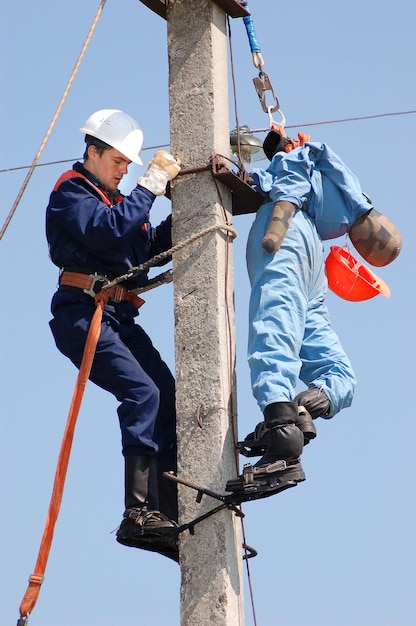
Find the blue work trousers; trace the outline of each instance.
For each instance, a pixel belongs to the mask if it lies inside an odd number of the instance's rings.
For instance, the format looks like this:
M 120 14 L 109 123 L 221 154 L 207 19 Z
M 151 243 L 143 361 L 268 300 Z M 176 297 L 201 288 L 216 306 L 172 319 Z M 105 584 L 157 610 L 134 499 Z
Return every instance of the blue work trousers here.
M 250 232 L 247 245 L 247 264 L 251 287 L 249 310 L 249 325 L 248 356 L 253 394 L 262 411 L 271 403 L 283 401 L 292 401 L 297 392 L 296 387 L 300 379 L 308 386 L 312 385 L 323 389 L 330 399 L 332 416 L 343 408 L 350 406 L 355 385 L 355 376 L 350 363 L 335 332 L 331 326 L 328 311 L 324 301 L 327 289 L 323 245 L 312 219 L 300 209 L 296 210 L 281 247 L 275 254 L 270 255 L 263 251 L 262 241 L 269 223 L 274 204 L 270 202 L 260 207 Z
M 117 411 L 121 430 L 123 456 L 142 455 L 158 455 L 159 460 L 173 463 L 176 457 L 176 435 L 175 384 L 173 376 L 143 328 L 134 323 L 134 318 L 126 318 L 104 310 L 101 330 L 91 371 L 90 380 L 100 387 L 112 393 L 120 403 Z M 95 309 L 93 300 L 91 305 L 76 300 L 57 307 L 50 325 L 58 349 L 74 363 L 76 367 L 80 367 L 89 326 Z M 98 450 L 100 446 L 98 441 L 93 447 Z

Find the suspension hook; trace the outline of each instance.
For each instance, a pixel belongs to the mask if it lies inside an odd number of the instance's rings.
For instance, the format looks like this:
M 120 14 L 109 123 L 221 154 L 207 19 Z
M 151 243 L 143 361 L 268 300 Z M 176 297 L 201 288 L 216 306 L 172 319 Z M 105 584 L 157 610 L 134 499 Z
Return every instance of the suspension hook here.
M 279 101 L 274 92 L 272 84 L 267 73 L 260 69 L 259 75 L 253 79 L 253 82 L 262 107 L 264 112 L 269 114 L 278 110 L 280 105 L 279 106 Z M 274 100 L 274 105 L 268 105 L 266 102 L 266 91 L 270 91 L 272 96 Z

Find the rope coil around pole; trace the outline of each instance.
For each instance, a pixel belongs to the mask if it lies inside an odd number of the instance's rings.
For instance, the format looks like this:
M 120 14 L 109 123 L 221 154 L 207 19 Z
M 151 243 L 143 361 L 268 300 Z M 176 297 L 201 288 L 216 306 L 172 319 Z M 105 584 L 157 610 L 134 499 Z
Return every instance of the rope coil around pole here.
M 106 290 L 119 283 L 136 276 L 140 273 L 148 269 L 157 265 L 170 256 L 205 235 L 218 230 L 226 230 L 233 238 L 237 237 L 237 232 L 230 224 L 214 224 L 182 241 L 172 247 L 168 250 L 155 256 L 150 260 L 130 269 L 128 272 L 114 279 L 104 286 L 103 290 Z M 133 288 L 132 292 L 137 292 Z
M 80 53 L 60 101 L 44 137 L 32 163 L 19 192 L 0 232 L 0 240 L 1 240 L 16 210 L 35 168 L 48 140 L 59 115 L 79 68 L 96 26 L 103 10 L 106 0 L 101 0 L 100 4 Z

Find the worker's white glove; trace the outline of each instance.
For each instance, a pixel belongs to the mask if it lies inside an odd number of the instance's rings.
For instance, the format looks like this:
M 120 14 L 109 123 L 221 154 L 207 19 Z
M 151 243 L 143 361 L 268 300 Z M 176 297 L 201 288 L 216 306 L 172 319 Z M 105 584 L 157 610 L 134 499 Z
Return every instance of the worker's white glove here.
M 166 151 L 162 150 L 156 153 L 151 161 L 150 161 L 147 169 L 143 176 L 138 179 L 137 183 L 150 191 L 157 196 L 162 195 L 165 193 L 168 182 L 175 178 L 180 170 L 180 163 L 179 159 L 175 159 L 171 154 Z

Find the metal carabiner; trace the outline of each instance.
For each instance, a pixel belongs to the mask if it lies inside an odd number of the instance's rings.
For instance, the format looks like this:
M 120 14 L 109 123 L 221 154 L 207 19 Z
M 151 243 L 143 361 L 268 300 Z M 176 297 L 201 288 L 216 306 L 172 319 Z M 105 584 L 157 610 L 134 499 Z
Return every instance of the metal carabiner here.
M 254 78 L 253 82 L 262 107 L 264 112 L 268 113 L 276 111 L 279 109 L 279 103 L 278 99 L 275 94 L 272 84 L 267 73 L 266 73 L 261 70 L 258 77 Z M 267 105 L 265 92 L 270 91 L 273 97 L 275 104 L 273 105 Z
M 267 113 L 268 113 L 269 120 L 269 124 L 270 128 L 273 128 L 273 126 L 279 126 L 283 128 L 284 129 L 286 123 L 286 119 L 282 111 L 278 107 L 277 111 L 280 115 L 282 119 L 281 120 L 280 122 L 277 122 L 273 119 L 272 112 L 276 110 L 271 107 L 268 107 Z
M 83 292 L 93 298 L 104 288 L 108 287 L 108 281 L 107 277 L 95 273 L 88 275 L 91 279 L 91 283 L 89 289 L 83 289 Z M 103 285 L 99 287 L 96 283 L 103 283 Z

